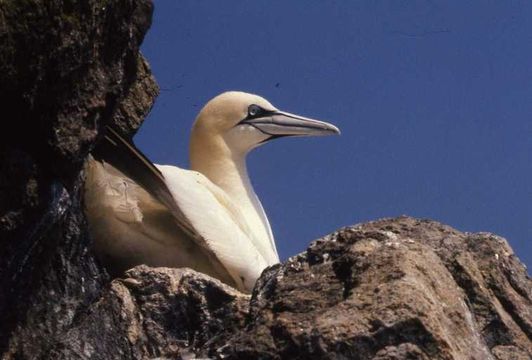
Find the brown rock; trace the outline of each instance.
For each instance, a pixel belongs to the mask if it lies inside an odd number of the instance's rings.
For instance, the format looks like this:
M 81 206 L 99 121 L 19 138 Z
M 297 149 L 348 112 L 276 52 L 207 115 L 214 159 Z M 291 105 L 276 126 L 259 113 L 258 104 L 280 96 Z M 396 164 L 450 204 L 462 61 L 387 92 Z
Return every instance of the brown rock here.
M 89 240 L 80 202 L 80 190 L 83 179 L 80 173 L 84 159 L 97 140 L 104 125 L 113 123 L 130 133 L 138 127 L 149 110 L 157 92 L 157 86 L 138 50 L 144 35 L 150 25 L 152 5 L 150 0 L 120 0 L 116 1 L 90 0 L 2 0 L 0 4 L 0 102 L 6 126 L 0 136 L 0 275 L 0 358 L 40 358 L 81 312 L 99 296 L 108 279 L 104 271 L 98 266 L 89 250 Z
M 238 329 L 243 327 L 249 303 L 249 295 L 245 295 L 213 278 L 189 269 L 150 268 L 146 266 L 138 266 L 127 272 L 127 278 L 113 281 L 110 287 L 103 295 L 73 327 L 56 346 L 49 357 L 56 359 L 108 359 L 110 354 L 120 354 L 120 358 L 142 359 L 159 357 L 170 358 L 184 357 L 189 358 L 199 349 L 211 341 L 224 342 Z
M 211 356 L 235 358 L 292 359 L 523 359 L 531 357 L 532 287 L 524 267 L 513 254 L 505 240 L 492 234 L 465 234 L 435 222 L 404 217 L 383 220 L 343 229 L 313 243 L 306 252 L 264 272 L 253 294 L 247 326 L 227 343 L 209 347 L 208 352 Z
M 130 270 L 125 279 L 116 279 L 86 313 L 78 317 L 51 350 L 47 357 L 61 359 L 107 359 L 110 353 L 128 359 L 166 358 L 185 359 L 383 359 L 529 359 L 532 353 L 530 337 L 531 281 L 504 239 L 491 234 L 466 234 L 432 221 L 403 217 L 373 222 L 343 229 L 313 243 L 306 252 L 268 269 L 262 274 L 251 298 L 212 278 L 188 269 L 150 268 L 144 265 Z

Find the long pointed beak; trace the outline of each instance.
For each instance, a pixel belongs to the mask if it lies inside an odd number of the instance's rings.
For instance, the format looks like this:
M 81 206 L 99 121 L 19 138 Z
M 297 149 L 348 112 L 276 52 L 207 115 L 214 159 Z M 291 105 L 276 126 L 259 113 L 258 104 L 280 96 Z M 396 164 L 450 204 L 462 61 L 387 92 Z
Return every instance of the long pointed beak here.
M 329 123 L 323 121 L 312 119 L 289 113 L 276 110 L 257 118 L 248 119 L 241 122 L 253 126 L 263 133 L 276 137 L 285 136 L 322 136 L 340 134 L 340 130 L 335 126 Z

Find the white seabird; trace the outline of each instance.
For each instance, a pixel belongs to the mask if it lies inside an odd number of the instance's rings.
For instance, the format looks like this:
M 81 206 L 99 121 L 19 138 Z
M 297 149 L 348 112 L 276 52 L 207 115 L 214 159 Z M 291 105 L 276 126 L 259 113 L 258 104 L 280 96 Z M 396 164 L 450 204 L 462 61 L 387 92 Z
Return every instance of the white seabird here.
M 96 252 L 112 273 L 118 274 L 136 265 L 143 264 L 153 266 L 188 267 L 215 277 L 243 291 L 249 292 L 264 268 L 279 262 L 277 251 L 268 219 L 260 202 L 252 187 L 247 171 L 246 156 L 251 150 L 272 139 L 287 136 L 313 136 L 339 134 L 339 129 L 331 124 L 280 111 L 262 97 L 241 92 L 226 92 L 209 101 L 199 114 L 192 128 L 190 147 L 190 170 L 167 165 L 154 165 L 129 141 L 120 136 L 115 130 L 108 128 L 104 141 L 94 150 L 87 163 L 84 199 L 86 213 Z

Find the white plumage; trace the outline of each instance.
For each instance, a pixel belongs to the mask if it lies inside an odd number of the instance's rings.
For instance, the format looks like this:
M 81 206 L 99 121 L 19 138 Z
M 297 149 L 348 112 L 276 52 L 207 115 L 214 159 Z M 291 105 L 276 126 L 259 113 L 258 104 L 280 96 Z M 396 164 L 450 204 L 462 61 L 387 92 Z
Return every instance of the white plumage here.
M 96 252 L 111 271 L 117 275 L 135 265 L 144 264 L 152 266 L 189 267 L 215 277 L 243 291 L 249 292 L 264 268 L 279 261 L 272 232 L 266 215 L 249 179 L 246 166 L 246 155 L 255 147 L 277 137 L 339 134 L 339 129 L 330 124 L 279 111 L 263 98 L 240 92 L 228 92 L 215 97 L 202 109 L 192 129 L 190 151 L 191 170 L 165 165 L 152 165 L 130 141 L 123 139 L 116 131 L 109 129 L 105 140 L 93 153 L 86 165 L 85 208 Z

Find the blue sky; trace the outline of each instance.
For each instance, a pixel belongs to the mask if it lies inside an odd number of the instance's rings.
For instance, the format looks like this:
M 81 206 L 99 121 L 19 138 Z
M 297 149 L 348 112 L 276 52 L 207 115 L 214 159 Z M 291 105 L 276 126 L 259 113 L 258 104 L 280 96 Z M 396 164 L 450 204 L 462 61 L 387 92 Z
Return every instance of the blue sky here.
M 309 242 L 342 226 L 405 214 L 440 221 L 463 231 L 489 231 L 506 237 L 522 261 L 530 267 L 532 263 L 532 20 L 532 2 L 520 1 L 350 1 L 161 1 L 156 2 L 153 23 L 142 48 L 161 87 L 161 93 L 154 108 L 134 140 L 153 162 L 188 166 L 188 135 L 192 123 L 203 104 L 218 93 L 228 90 L 242 90 L 264 96 L 280 109 L 332 122 L 341 128 L 342 136 L 322 138 L 289 138 L 276 140 L 254 151 L 248 159 L 249 171 L 256 190 L 269 216 L 280 254 L 283 259 L 304 250 Z

